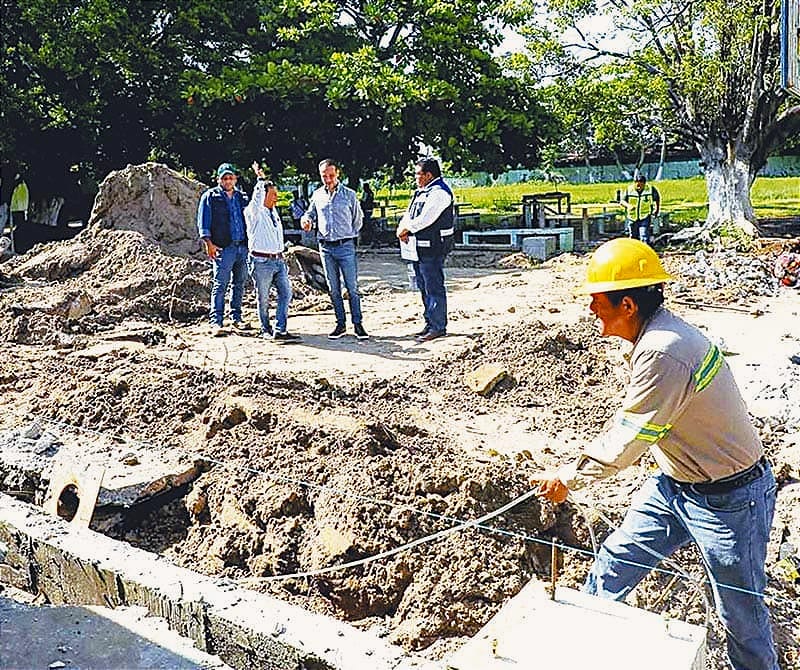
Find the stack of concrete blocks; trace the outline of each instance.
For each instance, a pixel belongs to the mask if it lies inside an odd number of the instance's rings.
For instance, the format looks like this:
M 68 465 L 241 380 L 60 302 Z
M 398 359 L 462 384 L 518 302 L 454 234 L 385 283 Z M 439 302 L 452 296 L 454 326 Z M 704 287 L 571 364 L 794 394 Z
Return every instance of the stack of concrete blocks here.
M 477 246 L 483 244 L 501 245 L 516 249 L 523 249 L 523 242 L 528 238 L 542 236 L 555 238 L 555 250 L 562 253 L 572 251 L 574 246 L 574 230 L 570 227 L 560 227 L 556 228 L 544 228 L 504 229 L 480 231 L 463 231 L 463 244 Z

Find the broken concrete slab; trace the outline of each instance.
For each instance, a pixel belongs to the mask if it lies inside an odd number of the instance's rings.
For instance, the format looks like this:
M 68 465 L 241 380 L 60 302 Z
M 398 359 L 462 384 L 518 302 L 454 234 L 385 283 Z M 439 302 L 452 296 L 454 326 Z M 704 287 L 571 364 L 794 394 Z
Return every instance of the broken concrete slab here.
M 259 593 L 240 588 L 230 581 L 218 580 L 172 565 L 160 557 L 47 515 L 37 508 L 0 494 L 0 544 L 5 547 L 3 561 L 0 565 L 0 579 L 26 591 L 42 593 L 54 604 L 139 605 L 167 621 L 171 629 L 192 640 L 198 649 L 215 654 L 234 668 L 263 668 L 267 670 L 367 670 L 444 670 L 442 665 L 420 658 L 388 644 L 373 634 Z
M 189 455 L 166 450 L 157 452 L 152 445 L 138 446 L 129 442 L 117 442 L 110 436 L 98 434 L 88 442 L 86 432 L 37 418 L 21 427 L 0 432 L 0 488 L 24 493 L 26 498 L 40 503 L 55 466 L 59 463 L 74 463 L 77 471 L 93 465 L 102 466 L 105 471 L 97 502 L 98 507 L 110 506 L 128 508 L 187 484 L 197 478 L 203 469 L 203 464 Z

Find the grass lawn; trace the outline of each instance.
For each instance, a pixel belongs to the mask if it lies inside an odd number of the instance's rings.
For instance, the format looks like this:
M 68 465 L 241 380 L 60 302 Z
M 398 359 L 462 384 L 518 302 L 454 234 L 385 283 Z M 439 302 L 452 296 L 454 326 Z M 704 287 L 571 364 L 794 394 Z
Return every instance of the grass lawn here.
M 517 211 L 523 195 L 554 191 L 552 182 L 527 182 L 512 185 L 500 185 L 483 187 L 455 188 L 456 201 L 472 203 L 469 209 L 480 212 L 482 221 L 490 222 L 508 212 Z M 685 224 L 705 220 L 707 212 L 707 198 L 705 181 L 701 176 L 687 179 L 654 182 L 662 197 L 662 210 L 669 213 L 671 222 Z M 752 202 L 758 217 L 800 216 L 800 177 L 758 177 L 751 191 Z M 583 203 L 591 203 L 594 209 L 599 209 L 603 203 L 613 208 L 617 190 L 624 192 L 629 182 L 610 182 L 599 184 L 560 184 L 557 190 L 570 192 L 573 209 Z M 400 208 L 406 207 L 411 193 L 396 191 L 392 196 L 385 192 L 378 193 L 379 200 Z

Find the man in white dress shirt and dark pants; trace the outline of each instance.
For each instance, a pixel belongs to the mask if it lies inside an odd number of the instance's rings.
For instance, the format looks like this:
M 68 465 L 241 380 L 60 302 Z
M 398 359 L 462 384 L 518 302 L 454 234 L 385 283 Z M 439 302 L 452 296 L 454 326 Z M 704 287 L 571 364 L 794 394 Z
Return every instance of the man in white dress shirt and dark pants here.
M 300 342 L 300 338 L 288 332 L 287 327 L 288 309 L 292 296 L 292 290 L 284 255 L 284 239 L 282 222 L 276 206 L 278 195 L 277 188 L 274 183 L 266 181 L 264 173 L 259 164 L 255 161 L 252 166 L 258 178 L 252 197 L 244 212 L 249 250 L 249 271 L 254 284 L 257 299 L 262 338 L 270 338 L 277 342 L 284 343 Z M 276 289 L 278 298 L 274 331 L 270 323 L 269 314 L 269 294 L 272 284 Z

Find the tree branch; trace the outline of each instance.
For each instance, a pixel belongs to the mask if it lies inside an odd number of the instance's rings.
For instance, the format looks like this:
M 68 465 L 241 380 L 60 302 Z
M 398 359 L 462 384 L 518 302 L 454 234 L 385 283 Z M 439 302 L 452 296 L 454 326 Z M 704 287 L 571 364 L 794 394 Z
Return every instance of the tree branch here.
M 800 105 L 796 105 L 784 111 L 768 128 L 764 136 L 753 154 L 751 162 L 751 170 L 753 175 L 766 164 L 767 158 L 784 144 L 789 138 L 800 134 Z

